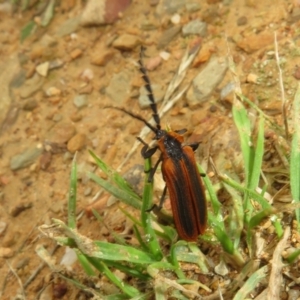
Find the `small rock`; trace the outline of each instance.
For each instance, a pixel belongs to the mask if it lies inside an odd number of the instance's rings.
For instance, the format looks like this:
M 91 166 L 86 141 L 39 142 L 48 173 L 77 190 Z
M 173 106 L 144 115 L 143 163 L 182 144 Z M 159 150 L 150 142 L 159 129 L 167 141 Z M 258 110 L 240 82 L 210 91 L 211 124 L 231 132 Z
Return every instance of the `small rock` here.
M 51 152 L 45 152 L 41 155 L 40 160 L 40 166 L 42 170 L 47 170 L 51 163 L 52 157 L 52 156 Z
M 159 54 L 159 55 L 162 59 L 166 61 L 170 58 L 171 54 L 170 53 L 165 51 L 161 51 Z
M 51 142 L 56 144 L 61 145 L 67 142 L 74 136 L 76 131 L 74 126 L 72 124 L 66 123 L 59 123 L 53 127 L 50 132 L 46 134 L 46 140 L 51 143 Z
M 53 295 L 54 299 L 62 299 L 67 292 L 68 291 L 68 287 L 67 287 L 66 283 L 57 283 L 53 285 Z
M 78 122 L 82 120 L 82 114 L 78 112 L 73 113 L 71 114 L 70 119 L 74 122 Z
M 56 59 L 49 62 L 49 70 L 56 69 L 61 67 L 65 64 L 64 63 L 63 61 L 59 59 Z
M 38 105 L 36 100 L 34 99 L 30 99 L 26 100 L 23 106 L 23 110 L 27 111 L 31 111 L 35 109 Z
M 80 77 L 81 79 L 88 82 L 92 80 L 94 78 L 94 74 L 93 70 L 89 69 L 85 69 L 81 74 Z
M 34 163 L 37 157 L 42 153 L 43 150 L 44 149 L 35 147 L 36 148 L 31 148 L 24 151 L 23 153 L 13 156 L 10 161 L 10 169 L 14 171 L 19 169 L 24 168 Z
M 36 72 L 40 75 L 44 77 L 46 77 L 48 73 L 50 63 L 48 62 L 50 61 L 47 61 L 43 63 L 38 65 L 36 68 Z
M 187 100 L 190 106 L 196 105 L 207 100 L 210 95 L 216 87 L 223 79 L 227 70 L 227 61 L 220 61 L 220 59 L 214 56 L 209 62 L 203 70 L 194 78 L 192 86 L 189 89 L 187 93 Z
M 195 12 L 201 9 L 201 8 L 200 4 L 195 2 L 190 2 L 192 3 L 188 2 L 190 3 L 186 3 L 186 6 L 185 4 L 187 12 L 191 13 L 194 12 Z
M 111 60 L 114 55 L 114 51 L 113 51 L 110 49 L 96 49 L 91 56 L 91 64 L 93 64 L 99 66 L 104 66 Z
M 81 25 L 84 26 L 110 24 L 116 21 L 119 17 L 121 12 L 123 12 L 130 4 L 131 0 L 89 0 L 82 14 L 81 19 Z
M 21 202 L 17 204 L 10 210 L 10 215 L 13 217 L 17 217 L 20 213 L 32 207 L 33 206 L 31 202 Z
M 61 153 L 66 151 L 66 145 L 64 144 L 55 143 L 50 141 L 46 141 L 48 140 L 44 141 L 44 147 L 47 152 L 51 152 L 53 154 Z
M 175 25 L 179 24 L 181 19 L 180 15 L 178 14 L 174 14 L 171 18 L 171 22 Z
M 81 87 L 80 88 L 78 91 L 79 94 L 91 94 L 93 90 L 93 86 L 90 84 L 86 84 L 88 85 L 83 85 L 85 86 Z
M 91 187 L 87 187 L 84 191 L 84 196 L 89 196 L 92 192 L 92 188 Z
M 79 95 L 75 96 L 75 97 L 73 101 L 74 105 L 78 108 L 82 108 L 86 106 L 87 106 L 88 102 L 87 104 L 87 96 L 85 95 Z
M 168 29 L 162 33 L 158 40 L 157 48 L 160 49 L 164 48 L 178 35 L 181 30 L 181 26 L 179 25 L 177 25 Z
M 47 92 L 45 92 L 48 97 L 56 96 L 60 96 L 61 94 L 61 90 L 55 87 L 50 87 L 45 91 Z
M 77 31 L 80 26 L 81 15 L 68 19 L 63 23 L 59 26 L 56 34 L 58 37 L 62 37 L 68 35 L 69 35 Z
M 67 143 L 67 148 L 69 152 L 74 153 L 77 151 L 81 150 L 85 145 L 86 141 L 86 135 L 81 133 L 79 133 L 77 134 L 69 140 L 68 145 Z
M 10 248 L 4 247 L 0 247 L 0 257 L 3 258 L 10 258 L 14 256 L 14 251 Z
M 251 73 L 247 75 L 247 77 L 246 81 L 249 83 L 257 83 L 258 75 Z
M 125 70 L 121 72 L 113 75 L 108 86 L 105 90 L 106 95 L 116 102 L 116 104 L 121 104 L 124 100 L 128 98 L 130 94 L 130 85 L 131 77 L 126 70 Z
M 161 0 L 158 5 L 156 9 L 156 12 L 160 15 L 171 15 L 178 12 L 181 8 L 183 8 L 186 2 L 185 0 L 171 0 L 173 1 L 167 0 Z
M 1 237 L 4 233 L 7 227 L 7 223 L 3 221 L 0 221 L 0 235 Z
M 294 78 L 298 80 L 300 79 L 300 67 L 298 66 L 296 66 L 293 74 Z
M 242 26 L 247 24 L 248 20 L 246 16 L 241 16 L 243 17 L 238 18 L 237 23 L 238 26 Z
M 112 46 L 117 49 L 122 50 L 131 50 L 137 47 L 141 42 L 139 38 L 137 36 L 129 34 L 124 34 L 120 36 L 113 42 Z
M 239 47 L 248 53 L 252 53 L 265 47 L 273 43 L 274 41 L 274 34 L 271 32 L 262 32 L 262 33 L 250 35 L 242 39 L 237 42 L 237 46 Z
M 209 60 L 211 56 L 211 51 L 209 47 L 203 46 L 200 50 L 193 63 L 193 67 L 198 67 L 202 64 Z
M 70 55 L 73 60 L 79 57 L 83 54 L 83 51 L 81 49 L 77 48 L 75 49 L 72 51 L 71 51 Z
M 161 56 L 158 56 L 151 58 L 147 61 L 145 66 L 147 70 L 152 71 L 158 67 L 162 62 L 162 60 Z
M 184 37 L 194 34 L 194 35 L 205 36 L 207 31 L 207 24 L 197 19 L 191 21 L 182 28 L 182 32 Z
M 230 82 L 226 84 L 222 89 L 220 93 L 220 96 L 221 100 L 225 100 L 228 96 L 229 95 L 234 92 L 235 88 L 235 84 L 234 82 Z
M 56 122 L 60 122 L 63 118 L 63 116 L 61 114 L 55 113 L 52 118 L 53 121 Z

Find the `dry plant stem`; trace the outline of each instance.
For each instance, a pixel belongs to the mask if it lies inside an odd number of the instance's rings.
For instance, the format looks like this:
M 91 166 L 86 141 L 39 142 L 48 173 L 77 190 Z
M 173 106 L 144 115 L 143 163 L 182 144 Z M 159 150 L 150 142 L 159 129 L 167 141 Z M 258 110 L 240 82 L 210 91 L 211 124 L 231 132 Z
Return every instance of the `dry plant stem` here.
M 24 288 L 26 289 L 29 284 L 30 284 L 43 268 L 45 266 L 45 262 L 42 262 L 31 275 L 26 281 L 24 284 Z M 53 250 L 49 251 L 51 256 L 53 255 L 60 246 L 59 245 L 55 245 L 52 249 Z
M 20 286 L 22 297 L 22 299 L 26 300 L 24 299 L 26 299 L 25 290 L 22 282 L 20 278 L 16 272 L 12 267 L 10 263 L 6 260 L 6 264 L 7 264 L 9 268 L 11 273 L 16 277 L 18 282 Z
M 290 227 L 286 227 L 282 240 L 278 243 L 273 254 L 273 256 L 271 262 L 271 271 L 269 280 L 268 293 L 267 299 L 270 300 L 275 300 L 280 299 L 280 290 L 282 286 L 282 269 L 284 265 L 282 262 L 282 258 L 281 256 L 282 252 L 286 246 L 287 241 L 290 235 Z
M 278 67 L 279 73 L 279 81 L 281 93 L 282 107 L 282 113 L 284 121 L 285 131 L 286 139 L 288 139 L 288 127 L 286 109 L 286 102 L 284 88 L 282 75 L 282 71 L 280 66 L 280 62 L 278 50 L 277 35 L 276 31 L 275 33 L 274 31 L 274 36 L 275 52 L 276 62 Z

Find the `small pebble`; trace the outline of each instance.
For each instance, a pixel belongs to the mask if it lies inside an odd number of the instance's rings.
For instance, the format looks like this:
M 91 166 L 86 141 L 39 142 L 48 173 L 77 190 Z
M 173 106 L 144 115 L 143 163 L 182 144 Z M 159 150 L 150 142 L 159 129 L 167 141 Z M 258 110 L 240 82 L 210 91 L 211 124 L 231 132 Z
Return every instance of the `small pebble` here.
M 85 145 L 86 141 L 86 135 L 81 133 L 79 133 L 77 134 L 69 140 L 68 145 L 67 143 L 67 148 L 69 152 L 74 153 L 77 151 L 81 150 Z
M 92 188 L 91 187 L 87 187 L 84 191 L 84 196 L 89 196 L 91 194 L 92 190 Z
M 81 49 L 77 48 L 73 50 L 70 54 L 70 55 L 72 59 L 75 59 L 79 57 L 83 54 L 83 51 Z
M 247 20 L 248 21 L 246 16 L 241 16 L 243 17 L 238 18 L 237 23 L 238 26 L 242 26 L 247 24 Z
M 74 105 L 78 108 L 81 108 L 87 106 L 87 96 L 85 95 L 79 95 L 75 96 L 75 97 L 73 101 Z
M 175 25 L 179 24 L 181 19 L 180 15 L 178 14 L 174 14 L 171 18 L 171 22 Z
M 14 253 L 14 252 L 11 248 L 5 247 L 0 247 L 0 257 L 3 258 L 9 258 L 13 257 Z
M 61 90 L 55 87 L 49 87 L 46 91 L 46 95 L 49 97 L 56 96 L 60 96 L 61 94 Z
M 19 214 L 25 210 L 26 210 L 32 207 L 32 203 L 30 202 L 26 202 L 28 203 L 22 202 L 24 203 L 19 203 L 13 207 L 10 211 L 10 215 L 13 217 L 17 217 Z
M 94 72 L 90 69 L 86 69 L 81 73 L 80 78 L 85 81 L 91 81 L 94 77 Z
M 166 61 L 170 58 L 171 54 L 169 52 L 163 51 L 159 53 L 159 55 L 162 59 Z
M 39 64 L 36 68 L 36 72 L 40 75 L 44 77 L 46 77 L 48 73 L 49 67 L 49 62 L 48 61 L 41 64 Z

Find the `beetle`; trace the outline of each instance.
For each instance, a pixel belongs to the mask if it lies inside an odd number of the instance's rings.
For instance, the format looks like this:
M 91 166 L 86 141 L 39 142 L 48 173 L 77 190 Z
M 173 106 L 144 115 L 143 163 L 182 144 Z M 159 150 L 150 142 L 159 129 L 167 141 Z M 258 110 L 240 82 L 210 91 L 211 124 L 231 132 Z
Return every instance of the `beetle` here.
M 186 131 L 185 129 L 172 131 L 161 129 L 160 119 L 157 108 L 147 71 L 143 63 L 143 55 L 144 49 L 142 47 L 139 62 L 139 69 L 142 75 L 144 81 L 153 115 L 156 126 L 152 125 L 139 115 L 131 112 L 123 108 L 110 107 L 121 111 L 142 122 L 155 134 L 154 140 L 157 140 L 157 145 L 152 148 L 139 137 L 137 139 L 144 145 L 141 151 L 143 158 L 149 158 L 159 149 L 161 153 L 159 158 L 155 165 L 150 171 L 148 181 L 151 182 L 155 172 L 160 162 L 162 162 L 162 172 L 163 178 L 166 183 L 158 208 L 161 210 L 167 190 L 169 191 L 171 205 L 175 226 L 180 238 L 189 241 L 196 241 L 199 235 L 205 232 L 207 220 L 207 206 L 203 184 L 196 163 L 194 152 L 198 147 L 199 143 L 187 145 L 183 145 L 184 140 L 183 135 Z

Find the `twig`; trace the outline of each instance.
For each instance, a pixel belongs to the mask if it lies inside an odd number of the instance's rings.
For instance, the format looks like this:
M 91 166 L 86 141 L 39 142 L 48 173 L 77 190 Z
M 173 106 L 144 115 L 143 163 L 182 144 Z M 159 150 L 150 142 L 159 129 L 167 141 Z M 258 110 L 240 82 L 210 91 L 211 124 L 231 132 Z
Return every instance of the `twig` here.
M 286 227 L 282 240 L 278 243 L 273 254 L 273 256 L 271 262 L 271 271 L 269 281 L 268 294 L 267 299 L 269 300 L 273 300 L 280 299 L 280 292 L 282 281 L 282 269 L 284 265 L 282 262 L 282 260 L 281 256 L 282 252 L 286 246 L 287 241 L 290 235 L 290 227 Z
M 26 299 L 25 290 L 21 280 L 16 271 L 15 271 L 11 265 L 8 260 L 6 260 L 6 264 L 7 264 L 9 268 L 11 273 L 17 278 L 18 283 L 19 283 L 22 295 L 22 299 L 24 300 Z
M 277 34 L 275 30 L 274 35 L 275 53 L 276 62 L 278 67 L 279 73 L 279 81 L 281 93 L 282 107 L 282 113 L 284 121 L 285 131 L 286 139 L 288 139 L 288 126 L 286 108 L 286 102 L 284 88 L 283 82 L 282 71 L 280 65 L 280 60 L 278 51 Z

